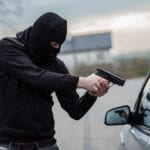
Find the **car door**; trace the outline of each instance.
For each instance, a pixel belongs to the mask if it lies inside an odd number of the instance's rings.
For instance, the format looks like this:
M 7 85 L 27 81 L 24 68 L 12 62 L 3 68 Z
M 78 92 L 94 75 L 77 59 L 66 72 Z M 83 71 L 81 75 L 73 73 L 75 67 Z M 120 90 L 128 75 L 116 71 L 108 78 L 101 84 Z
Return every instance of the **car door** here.
M 136 110 L 138 118 L 140 118 L 137 122 L 137 124 L 132 125 L 134 126 L 129 125 L 125 127 L 124 131 L 120 134 L 121 143 L 119 149 L 120 150 L 150 150 L 150 78 L 148 77 L 141 93 L 139 97 L 138 104 Z

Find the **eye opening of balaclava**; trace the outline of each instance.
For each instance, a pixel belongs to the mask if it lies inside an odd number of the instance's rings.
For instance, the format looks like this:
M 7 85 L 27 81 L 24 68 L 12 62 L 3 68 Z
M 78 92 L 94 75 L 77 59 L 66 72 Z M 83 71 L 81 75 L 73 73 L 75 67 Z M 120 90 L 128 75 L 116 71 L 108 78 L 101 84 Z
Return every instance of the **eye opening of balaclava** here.
M 48 63 L 48 59 L 50 59 L 50 57 L 56 57 L 59 52 L 60 52 L 60 48 L 62 44 L 65 40 L 67 31 L 67 21 L 58 15 L 54 13 L 49 12 L 44 14 L 36 20 L 32 27 L 30 34 L 30 36 L 28 42 L 28 46 L 29 48 L 32 52 L 37 61 L 42 64 L 46 64 Z M 50 45 L 51 40 L 52 41 L 59 43 L 60 47 L 59 48 L 55 48 Z

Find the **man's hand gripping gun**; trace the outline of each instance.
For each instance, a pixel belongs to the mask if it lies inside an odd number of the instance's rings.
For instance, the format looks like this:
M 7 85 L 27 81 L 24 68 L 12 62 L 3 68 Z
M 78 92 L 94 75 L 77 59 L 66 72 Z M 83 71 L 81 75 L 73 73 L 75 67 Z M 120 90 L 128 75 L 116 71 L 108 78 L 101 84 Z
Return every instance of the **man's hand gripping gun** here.
M 121 77 L 114 74 L 110 72 L 103 69 L 97 69 L 97 72 L 95 74 L 106 79 L 113 84 L 111 86 L 114 84 L 116 84 L 120 86 L 124 86 L 125 80 L 126 79 L 121 78 Z

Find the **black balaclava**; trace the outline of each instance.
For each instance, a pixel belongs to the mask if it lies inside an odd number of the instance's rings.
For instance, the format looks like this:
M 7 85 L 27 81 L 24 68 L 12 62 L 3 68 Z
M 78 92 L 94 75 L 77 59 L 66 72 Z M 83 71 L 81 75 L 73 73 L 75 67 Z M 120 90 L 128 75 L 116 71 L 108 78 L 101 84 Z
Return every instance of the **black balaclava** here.
M 60 47 L 59 48 L 53 48 L 50 44 L 51 41 L 54 41 L 60 44 L 60 46 L 61 46 L 64 41 L 65 41 L 67 30 L 67 21 L 61 17 L 54 13 L 49 12 L 44 14 L 37 19 L 33 25 L 31 30 L 30 33 L 28 41 L 28 46 L 37 62 L 38 62 L 39 65 L 46 65 L 48 64 L 48 60 L 57 56 L 57 55 L 60 51 Z

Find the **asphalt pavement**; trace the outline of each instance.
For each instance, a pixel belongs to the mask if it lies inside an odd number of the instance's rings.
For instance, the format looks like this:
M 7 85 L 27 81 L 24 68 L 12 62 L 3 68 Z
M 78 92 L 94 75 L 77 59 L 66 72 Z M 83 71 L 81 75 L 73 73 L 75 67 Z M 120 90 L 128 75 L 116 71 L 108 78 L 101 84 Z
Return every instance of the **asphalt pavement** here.
M 109 92 L 104 96 L 99 98 L 90 110 L 81 120 L 77 121 L 74 120 L 69 117 L 67 113 L 64 110 L 63 111 L 54 94 L 54 102 L 55 104 L 53 110 L 54 110 L 55 122 L 56 136 L 60 150 L 117 150 L 117 145 L 119 141 L 119 134 L 121 130 L 124 126 L 106 126 L 104 123 L 104 118 L 106 111 L 114 107 L 120 106 L 123 105 L 129 105 L 132 111 L 135 102 L 138 96 L 138 93 L 140 90 L 144 80 L 144 78 L 135 78 L 137 79 L 133 79 L 127 80 L 124 87 L 122 87 L 115 85 L 114 86 L 110 88 Z M 84 91 L 82 90 L 77 91 L 81 96 Z

